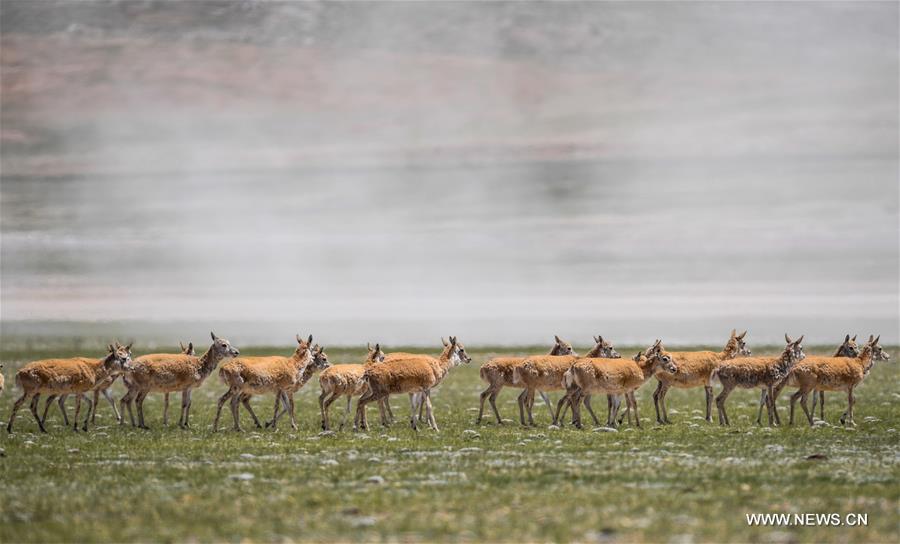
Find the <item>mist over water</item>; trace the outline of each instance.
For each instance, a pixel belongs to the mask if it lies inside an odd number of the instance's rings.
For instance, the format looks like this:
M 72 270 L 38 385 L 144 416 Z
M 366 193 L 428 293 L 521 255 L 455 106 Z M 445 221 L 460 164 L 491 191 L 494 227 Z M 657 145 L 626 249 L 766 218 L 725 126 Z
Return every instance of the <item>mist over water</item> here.
M 722 343 L 732 327 L 748 328 L 755 343 L 778 342 L 785 330 L 816 344 L 836 344 L 845 333 L 880 333 L 885 342 L 898 342 L 898 328 L 898 6 L 877 3 L 779 4 L 387 4 L 79 3 L 2 3 L 2 183 L 0 187 L 3 334 L 109 330 L 142 338 L 197 338 L 216 325 L 234 341 L 287 343 L 298 330 L 333 344 L 378 341 L 429 345 L 451 333 L 472 344 L 546 343 L 556 333 L 579 343 L 598 333 L 619 342 Z M 97 327 L 68 323 L 101 321 Z

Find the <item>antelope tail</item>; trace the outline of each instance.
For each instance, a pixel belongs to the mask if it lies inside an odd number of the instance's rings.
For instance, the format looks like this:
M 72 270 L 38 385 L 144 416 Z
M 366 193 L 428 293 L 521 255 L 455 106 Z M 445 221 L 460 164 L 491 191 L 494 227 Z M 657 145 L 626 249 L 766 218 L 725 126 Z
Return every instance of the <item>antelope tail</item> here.
M 520 385 L 522 382 L 521 378 L 520 369 L 517 365 L 513 370 L 512 377 L 512 381 L 513 385 Z
M 356 391 L 361 391 L 361 395 L 363 395 L 370 390 L 370 387 L 367 374 L 364 373 L 363 376 L 356 381 L 355 388 Z

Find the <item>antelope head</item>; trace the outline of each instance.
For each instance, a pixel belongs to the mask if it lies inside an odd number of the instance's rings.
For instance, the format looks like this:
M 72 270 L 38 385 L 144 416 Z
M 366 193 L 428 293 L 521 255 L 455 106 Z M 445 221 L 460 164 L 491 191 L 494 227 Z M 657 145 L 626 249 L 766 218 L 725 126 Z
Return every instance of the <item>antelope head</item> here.
M 444 345 L 444 354 L 449 354 L 449 359 L 454 367 L 462 364 L 469 364 L 472 360 L 470 356 L 466 353 L 465 348 L 457 339 L 455 336 L 450 336 L 450 342 L 448 342 L 441 337 L 442 344 Z
M 555 343 L 553 350 L 551 351 L 551 355 L 565 356 L 568 355 L 578 355 L 574 351 L 572 345 L 568 342 L 561 339 L 558 335 L 554 335 Z
M 104 361 L 104 365 L 108 373 L 112 375 L 117 375 L 122 373 L 127 370 L 131 370 L 131 348 L 133 343 L 130 343 L 126 346 L 122 346 L 117 341 L 108 345 L 108 352 Z
M 192 341 L 186 346 L 181 342 L 179 342 L 180 346 L 181 349 L 183 354 L 192 356 L 195 355 L 195 352 Z
M 803 360 L 805 357 L 801 343 L 805 335 L 803 335 L 795 341 L 794 341 L 785 333 L 786 346 L 783 355 L 787 355 L 788 361 L 792 364 Z
M 671 355 L 664 351 L 661 350 L 656 352 L 651 356 L 646 359 L 651 363 L 651 371 L 662 370 L 669 373 L 676 373 L 678 369 Z
M 621 356 L 608 341 L 604 340 L 602 336 L 595 336 L 593 338 L 595 345 L 591 351 L 594 357 L 603 358 L 619 359 Z
M 872 351 L 872 361 L 888 361 L 890 358 L 889 354 L 883 350 L 882 346 L 879 344 L 880 336 L 873 338 L 870 334 L 870 338 L 868 344 Z
M 643 352 L 645 357 L 649 358 L 650 357 L 657 353 L 664 351 L 664 348 L 662 344 L 660 339 L 657 339 L 654 343 Z
M 374 347 L 371 344 L 367 343 L 368 354 L 367 355 L 366 361 L 378 363 L 383 362 L 385 358 L 385 354 L 380 347 L 380 343 L 376 343 Z
M 305 341 L 299 334 L 294 335 L 299 346 L 295 350 L 293 356 L 297 358 L 304 358 L 308 356 L 312 358 L 313 341 L 313 337 L 311 333 Z
M 309 363 L 313 371 L 320 371 L 329 368 L 331 365 L 324 351 L 324 347 L 316 345 L 312 351 L 312 361 Z
M 859 356 L 860 351 L 856 340 L 857 336 L 855 335 L 851 338 L 848 333 L 835 354 L 835 357 L 842 357 L 855 358 Z
M 218 358 L 236 357 L 240 354 L 239 350 L 235 347 L 226 339 L 218 337 L 211 331 L 211 336 L 213 343 L 210 349 Z
M 728 358 L 733 358 L 737 356 L 749 356 L 753 354 L 747 346 L 744 340 L 747 333 L 746 329 L 743 333 L 738 335 L 736 329 L 733 329 L 724 350 L 730 357 Z

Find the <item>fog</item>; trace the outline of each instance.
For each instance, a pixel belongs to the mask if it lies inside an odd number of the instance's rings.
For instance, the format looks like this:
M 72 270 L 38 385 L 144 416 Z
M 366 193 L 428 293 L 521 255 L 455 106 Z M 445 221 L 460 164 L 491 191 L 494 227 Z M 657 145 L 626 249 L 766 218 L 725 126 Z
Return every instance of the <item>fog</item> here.
M 286 343 L 299 331 L 331 343 L 435 344 L 440 335 L 455 334 L 469 344 L 546 343 L 555 333 L 582 344 L 598 333 L 619 342 L 721 343 L 732 327 L 750 329 L 754 343 L 775 343 L 784 332 L 835 345 L 845 333 L 874 334 L 898 342 L 900 215 L 898 211 L 898 4 L 889 3 L 427 3 L 32 2 L 2 1 L 0 148 L 0 313 L 3 334 L 115 333 L 138 338 L 197 338 L 211 327 L 235 341 Z

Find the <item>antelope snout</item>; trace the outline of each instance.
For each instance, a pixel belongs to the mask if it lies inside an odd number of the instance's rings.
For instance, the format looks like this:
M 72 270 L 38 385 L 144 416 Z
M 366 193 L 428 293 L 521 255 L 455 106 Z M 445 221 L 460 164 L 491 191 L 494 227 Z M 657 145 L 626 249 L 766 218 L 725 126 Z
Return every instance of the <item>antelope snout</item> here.
M 231 346 L 229 351 L 231 356 L 233 357 L 237 357 L 240 353 L 239 349 L 235 347 Z

